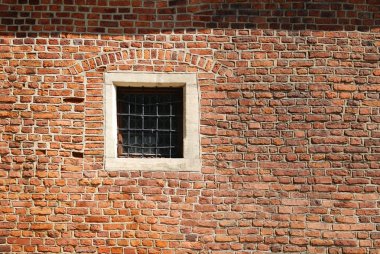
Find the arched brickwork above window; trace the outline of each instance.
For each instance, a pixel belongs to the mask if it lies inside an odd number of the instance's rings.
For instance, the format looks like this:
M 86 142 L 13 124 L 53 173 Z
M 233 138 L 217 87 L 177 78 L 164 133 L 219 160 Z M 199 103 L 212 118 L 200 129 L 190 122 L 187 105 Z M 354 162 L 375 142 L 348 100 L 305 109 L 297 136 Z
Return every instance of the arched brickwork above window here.
M 233 72 L 229 68 L 210 57 L 206 56 L 202 56 L 190 53 L 183 50 L 152 49 L 130 49 L 115 52 L 105 53 L 80 61 L 73 65 L 67 68 L 68 73 L 75 75 L 109 65 L 129 60 L 150 60 L 173 61 L 184 63 L 190 66 L 194 66 L 206 72 L 210 72 L 216 74 L 229 77 L 233 76 Z

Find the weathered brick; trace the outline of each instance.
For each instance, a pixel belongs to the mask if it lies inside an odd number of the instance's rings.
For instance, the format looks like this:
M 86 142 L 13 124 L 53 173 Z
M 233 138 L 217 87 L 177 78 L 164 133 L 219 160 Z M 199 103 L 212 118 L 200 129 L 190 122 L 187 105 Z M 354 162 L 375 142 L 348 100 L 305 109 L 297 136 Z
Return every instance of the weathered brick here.
M 377 224 L 380 220 L 378 207 L 380 175 L 379 86 L 380 81 L 378 0 L 358 1 L 273 1 L 267 3 L 246 0 L 232 1 L 177 1 L 65 0 L 61 5 L 49 0 L 4 0 L 1 5 L 0 77 L 0 253 L 11 253 L 198 253 L 205 250 L 214 253 L 276 252 L 283 253 L 375 253 L 380 245 Z M 111 72 L 139 72 L 196 73 L 201 105 L 200 119 L 202 172 L 109 171 L 104 164 L 104 101 L 104 73 Z
M 107 222 L 111 219 L 109 217 L 105 216 L 91 216 L 86 218 L 85 217 L 85 221 L 91 223 L 100 223 Z

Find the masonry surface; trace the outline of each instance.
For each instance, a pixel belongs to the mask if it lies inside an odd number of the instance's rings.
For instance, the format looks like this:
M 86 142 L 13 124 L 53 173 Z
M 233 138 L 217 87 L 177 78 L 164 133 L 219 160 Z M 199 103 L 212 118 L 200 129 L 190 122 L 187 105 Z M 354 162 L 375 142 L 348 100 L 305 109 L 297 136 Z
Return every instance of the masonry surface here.
M 93 0 L 0 0 L 0 253 L 171 253 L 221 253 L 225 254 L 270 253 L 374 254 L 380 251 L 380 51 L 380 0 L 313 1 L 281 0 L 252 1 L 240 0 L 169 0 L 146 1 Z M 174 172 L 108 171 L 104 166 L 104 74 L 111 71 L 134 72 L 196 73 L 201 96 L 201 172 Z

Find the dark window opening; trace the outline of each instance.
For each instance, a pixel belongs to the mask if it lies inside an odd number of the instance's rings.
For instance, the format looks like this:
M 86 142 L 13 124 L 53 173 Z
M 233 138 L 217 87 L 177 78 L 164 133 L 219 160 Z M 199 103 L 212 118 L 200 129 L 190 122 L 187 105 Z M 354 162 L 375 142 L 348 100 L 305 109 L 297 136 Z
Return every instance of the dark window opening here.
M 182 124 L 183 120 L 183 95 L 182 88 L 145 88 L 117 87 L 117 113 L 118 135 L 118 157 L 141 158 L 183 158 L 183 128 Z

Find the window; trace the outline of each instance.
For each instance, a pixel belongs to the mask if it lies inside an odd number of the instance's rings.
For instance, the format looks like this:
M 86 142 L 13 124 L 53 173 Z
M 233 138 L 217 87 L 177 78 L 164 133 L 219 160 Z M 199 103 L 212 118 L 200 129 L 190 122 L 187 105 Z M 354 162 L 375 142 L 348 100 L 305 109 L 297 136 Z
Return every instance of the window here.
M 113 72 L 105 74 L 104 100 L 105 104 L 105 170 L 151 170 L 200 171 L 201 165 L 200 159 L 199 106 L 198 88 L 196 82 L 196 74 L 182 73 L 169 74 L 163 73 L 132 73 Z
M 127 157 L 132 158 L 136 157 L 147 158 L 182 158 L 182 125 L 183 111 L 182 88 L 141 88 L 117 87 L 117 115 L 118 137 L 118 157 Z

